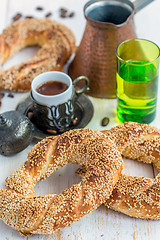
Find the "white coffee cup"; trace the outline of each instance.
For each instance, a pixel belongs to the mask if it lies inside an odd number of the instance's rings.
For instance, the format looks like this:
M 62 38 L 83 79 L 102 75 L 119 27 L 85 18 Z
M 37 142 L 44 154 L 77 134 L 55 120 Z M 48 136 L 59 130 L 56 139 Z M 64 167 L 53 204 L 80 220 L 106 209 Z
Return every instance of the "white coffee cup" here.
M 89 86 L 89 81 L 87 77 L 83 76 L 76 78 L 72 83 L 72 79 L 65 73 L 57 71 L 51 71 L 49 72 L 45 72 L 35 77 L 31 85 L 31 96 L 33 100 L 33 110 L 34 116 L 38 126 L 41 128 L 46 129 L 64 129 L 69 126 L 74 116 L 74 103 L 79 95 L 88 90 Z M 37 91 L 37 87 L 49 81 L 57 81 L 65 83 L 68 87 L 67 88 L 64 92 L 54 95 L 47 95 L 41 94 Z M 82 80 L 85 80 L 85 86 L 81 88 L 83 89 L 77 90 L 75 89 L 75 85 Z
M 37 102 L 45 105 L 52 106 L 52 105 L 56 106 L 63 103 L 69 101 L 67 100 L 71 99 L 73 92 L 73 86 L 71 78 L 66 74 L 62 72 L 55 71 L 51 71 L 49 72 L 45 72 L 41 74 L 34 78 L 34 79 L 32 82 L 31 87 L 32 95 L 35 101 L 37 101 Z M 37 89 L 38 86 L 48 81 L 59 81 L 67 84 L 68 86 L 68 88 L 63 92 L 56 95 L 45 95 L 38 93 L 36 89 Z

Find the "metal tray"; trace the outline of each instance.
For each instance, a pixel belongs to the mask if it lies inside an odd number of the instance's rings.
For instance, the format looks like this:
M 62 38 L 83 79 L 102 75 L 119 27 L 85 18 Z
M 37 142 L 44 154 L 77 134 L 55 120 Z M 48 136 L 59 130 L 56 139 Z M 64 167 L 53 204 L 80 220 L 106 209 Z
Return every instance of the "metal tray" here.
M 82 128 L 86 127 L 92 118 L 94 110 L 91 102 L 88 97 L 83 94 L 79 96 L 79 97 L 75 104 L 75 117 L 77 117 L 77 124 L 73 126 L 66 128 L 65 131 L 67 131 L 71 129 L 75 129 Z M 27 114 L 29 110 L 32 106 L 32 101 L 29 95 L 25 100 L 19 103 L 16 109 L 18 111 L 27 116 Z M 34 137 L 38 139 L 42 139 L 48 136 L 51 136 L 51 134 L 48 134 L 48 133 L 37 128 L 35 123 L 33 121 L 33 123 L 35 127 Z M 54 134 L 56 135 L 60 134 L 59 132 L 58 134 Z

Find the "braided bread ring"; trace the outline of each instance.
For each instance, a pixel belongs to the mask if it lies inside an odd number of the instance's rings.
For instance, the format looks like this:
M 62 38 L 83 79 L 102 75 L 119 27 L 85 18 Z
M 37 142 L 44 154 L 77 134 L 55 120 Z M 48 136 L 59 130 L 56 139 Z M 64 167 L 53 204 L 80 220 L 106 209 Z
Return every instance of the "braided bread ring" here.
M 34 77 L 43 72 L 48 71 L 57 70 L 61 70 L 64 64 L 69 58 L 75 49 L 75 38 L 71 30 L 62 24 L 56 22 L 47 18 L 45 19 L 36 19 L 26 19 L 12 23 L 9 27 L 6 28 L 0 36 L 0 64 L 4 63 L 5 61 L 19 51 L 27 46 L 38 45 L 42 47 L 33 58 L 27 61 L 20 64 L 14 66 L 9 69 L 0 71 L 0 88 L 17 91 L 24 91 L 29 90 L 32 81 Z
M 156 220 L 160 219 L 160 172 L 155 179 L 152 179 L 144 177 L 128 176 L 123 174 L 116 185 L 109 200 L 106 201 L 105 205 L 108 207 L 125 214 L 134 217 L 148 219 L 152 219 Z M 132 123 L 130 122 L 113 128 L 109 131 L 102 131 L 115 142 L 117 146 L 121 153 L 124 157 L 140 161 L 145 163 L 152 164 L 160 171 L 160 130 L 156 128 L 146 124 Z
M 28 236 L 33 233 L 42 234 L 51 234 L 57 230 L 65 227 L 78 220 L 83 216 L 100 206 L 111 194 L 114 186 L 118 179 L 121 173 L 123 162 L 120 154 L 113 142 L 109 140 L 106 136 L 101 133 L 87 129 L 81 129 L 77 130 L 72 130 L 63 134 L 60 136 L 47 138 L 38 143 L 28 155 L 28 160 L 15 172 L 6 179 L 5 188 L 4 190 L 0 190 L 0 217 L 5 223 L 19 231 L 23 235 L 27 235 Z M 67 189 L 59 195 L 47 195 L 34 197 L 34 187 L 37 182 L 46 178 L 56 170 L 68 163 L 75 163 L 85 165 L 86 169 L 86 173 L 79 184 L 74 184 L 71 188 Z
M 160 219 L 160 174 L 154 179 L 147 178 L 145 177 L 129 176 L 122 174 L 119 180 L 115 186 L 110 198 L 106 201 L 105 205 L 108 207 L 125 214 L 134 217 L 148 219 L 152 219 L 156 220 Z M 102 132 L 113 141 L 116 143 L 117 147 L 120 152 L 124 157 L 140 161 L 146 163 L 151 163 L 155 166 L 160 170 L 160 130 L 154 127 L 144 124 L 130 122 L 122 125 L 117 126 L 108 131 L 106 130 Z M 85 167 L 76 171 L 76 175 L 82 176 L 85 172 Z

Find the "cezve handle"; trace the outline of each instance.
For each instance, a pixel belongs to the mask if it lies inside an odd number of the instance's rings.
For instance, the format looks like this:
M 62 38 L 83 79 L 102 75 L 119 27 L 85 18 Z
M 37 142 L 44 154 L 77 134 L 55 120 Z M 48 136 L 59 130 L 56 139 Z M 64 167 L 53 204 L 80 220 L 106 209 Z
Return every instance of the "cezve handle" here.
M 155 0 L 132 0 L 130 1 L 134 4 L 135 8 L 135 12 L 137 13 L 138 12 L 145 7 L 150 3 L 154 1 Z

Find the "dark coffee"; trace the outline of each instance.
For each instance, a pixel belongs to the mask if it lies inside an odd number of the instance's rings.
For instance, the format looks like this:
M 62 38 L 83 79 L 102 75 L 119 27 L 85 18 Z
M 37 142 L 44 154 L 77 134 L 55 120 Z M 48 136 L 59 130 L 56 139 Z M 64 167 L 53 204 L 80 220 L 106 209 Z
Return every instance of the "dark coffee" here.
M 60 81 L 54 80 L 50 80 L 46 82 L 43 82 L 45 83 L 39 85 L 38 87 L 37 85 L 36 91 L 41 94 L 44 95 L 56 95 L 62 93 L 67 90 L 69 86 L 65 83 Z

